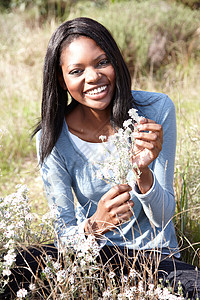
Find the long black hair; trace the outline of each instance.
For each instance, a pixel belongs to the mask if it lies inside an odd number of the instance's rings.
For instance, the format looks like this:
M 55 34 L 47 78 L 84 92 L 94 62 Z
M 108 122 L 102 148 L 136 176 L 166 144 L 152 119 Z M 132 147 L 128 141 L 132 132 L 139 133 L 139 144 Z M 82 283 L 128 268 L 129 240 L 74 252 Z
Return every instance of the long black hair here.
M 60 62 L 62 50 L 77 36 L 85 36 L 94 40 L 106 54 L 115 71 L 116 83 L 115 92 L 111 104 L 111 120 L 112 124 L 121 127 L 124 120 L 128 117 L 127 114 L 128 110 L 132 107 L 131 81 L 131 77 L 125 62 L 117 45 L 111 34 L 103 25 L 92 19 L 84 17 L 80 17 L 72 20 L 66 21 L 57 28 L 50 39 L 45 58 L 43 73 L 43 89 L 41 113 L 41 119 L 33 133 L 33 137 L 41 128 L 42 130 L 40 144 L 40 158 L 42 163 L 44 160 L 51 152 L 58 139 L 62 129 L 64 118 L 71 108 L 76 105 L 75 99 L 68 99 L 68 93 L 61 85 L 58 78 L 61 73 L 61 62 Z

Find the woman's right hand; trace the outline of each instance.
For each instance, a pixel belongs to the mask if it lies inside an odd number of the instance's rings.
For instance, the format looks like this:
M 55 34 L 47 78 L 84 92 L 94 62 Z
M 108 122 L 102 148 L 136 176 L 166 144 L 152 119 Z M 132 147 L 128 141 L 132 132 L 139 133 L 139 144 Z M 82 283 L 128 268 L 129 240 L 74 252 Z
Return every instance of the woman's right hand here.
M 117 226 L 130 219 L 133 214 L 132 209 L 135 203 L 130 199 L 130 195 L 131 187 L 126 184 L 121 184 L 113 187 L 106 193 L 102 197 L 99 202 L 97 209 L 93 216 L 88 219 L 85 225 L 85 233 L 91 233 L 95 235 L 101 235 L 111 230 Z

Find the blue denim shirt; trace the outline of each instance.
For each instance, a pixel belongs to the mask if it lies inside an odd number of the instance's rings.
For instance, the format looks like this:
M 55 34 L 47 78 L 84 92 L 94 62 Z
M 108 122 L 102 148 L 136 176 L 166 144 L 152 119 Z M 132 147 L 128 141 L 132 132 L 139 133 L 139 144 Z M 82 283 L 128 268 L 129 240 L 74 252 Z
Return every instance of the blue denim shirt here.
M 145 194 L 141 194 L 136 188 L 132 190 L 131 195 L 135 204 L 133 208 L 134 214 L 129 222 L 117 227 L 104 235 L 103 244 L 125 246 L 131 249 L 156 249 L 160 250 L 164 253 L 178 253 L 178 246 L 172 219 L 175 211 L 175 200 L 173 187 L 173 183 L 176 143 L 176 121 L 175 108 L 173 103 L 167 95 L 159 93 L 155 93 L 140 91 L 132 91 L 133 96 L 138 105 L 138 110 L 140 115 L 153 120 L 163 126 L 163 147 L 159 155 L 151 165 L 149 166 L 154 176 L 154 182 L 152 188 Z M 60 240 L 65 244 L 70 238 L 74 238 L 78 235 L 84 235 L 84 228 L 85 220 L 93 215 L 97 208 L 98 202 L 103 195 L 112 187 L 96 176 L 96 169 L 94 165 L 75 144 L 70 136 L 66 122 L 64 121 L 61 134 L 51 153 L 44 162 L 41 167 L 41 172 L 49 205 L 56 205 L 59 211 L 59 216 L 55 223 L 56 229 Z M 37 149 L 39 157 L 39 144 L 41 132 L 37 133 Z

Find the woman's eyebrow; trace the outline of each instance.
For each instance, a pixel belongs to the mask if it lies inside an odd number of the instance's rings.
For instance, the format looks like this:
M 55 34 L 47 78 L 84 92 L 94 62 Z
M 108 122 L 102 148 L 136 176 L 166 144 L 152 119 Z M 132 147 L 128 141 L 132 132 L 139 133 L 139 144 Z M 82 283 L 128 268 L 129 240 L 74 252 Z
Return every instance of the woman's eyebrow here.
M 80 67 L 84 64 L 77 63 L 73 63 L 75 64 L 69 64 L 67 67 L 67 68 L 72 67 Z
M 80 67 L 84 64 L 78 63 L 71 63 L 73 64 L 69 64 L 67 67 L 67 68 L 72 67 Z M 107 57 L 105 53 L 103 53 L 101 54 L 93 60 L 95 62 L 102 58 L 103 58 Z

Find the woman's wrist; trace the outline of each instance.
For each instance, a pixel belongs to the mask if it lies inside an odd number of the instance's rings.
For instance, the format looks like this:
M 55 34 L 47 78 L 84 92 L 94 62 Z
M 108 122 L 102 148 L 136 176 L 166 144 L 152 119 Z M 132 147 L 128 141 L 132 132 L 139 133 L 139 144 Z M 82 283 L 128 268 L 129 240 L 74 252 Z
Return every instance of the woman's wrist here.
M 102 227 L 104 226 L 99 226 L 99 222 L 95 221 L 92 217 L 88 219 L 87 220 L 85 223 L 84 230 L 86 235 L 93 234 L 96 238 L 100 238 L 105 232 L 104 228 Z
M 137 178 L 137 184 L 139 189 L 142 194 L 144 194 L 148 192 L 151 188 L 153 185 L 153 175 L 150 169 L 149 168 L 148 166 L 147 168 L 145 168 L 141 170 L 140 169 L 141 173 L 139 178 Z

